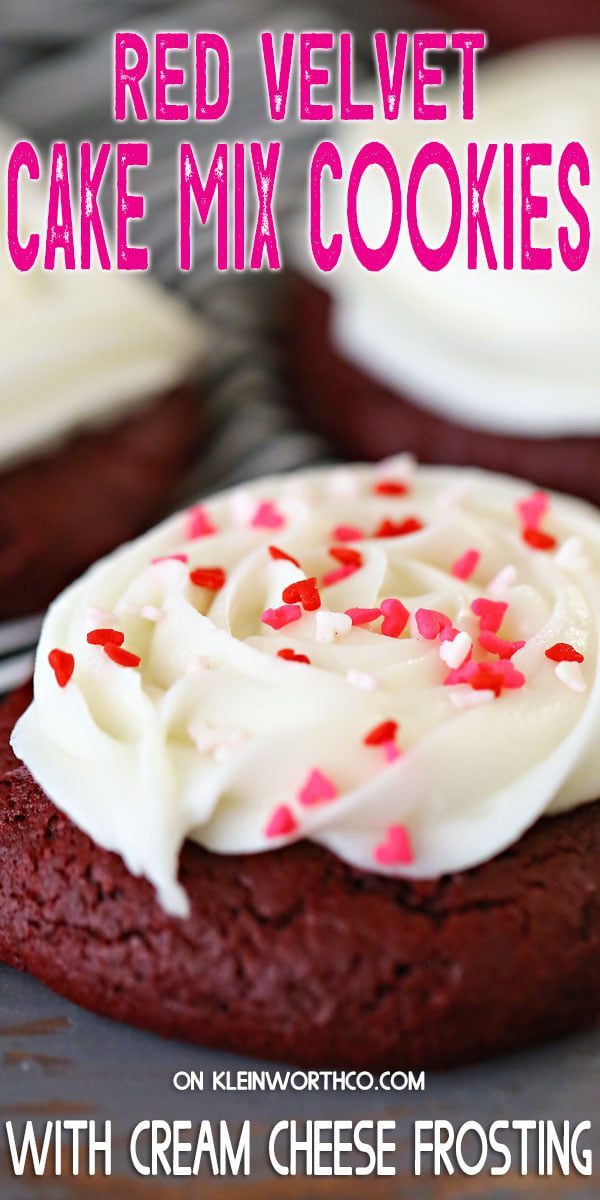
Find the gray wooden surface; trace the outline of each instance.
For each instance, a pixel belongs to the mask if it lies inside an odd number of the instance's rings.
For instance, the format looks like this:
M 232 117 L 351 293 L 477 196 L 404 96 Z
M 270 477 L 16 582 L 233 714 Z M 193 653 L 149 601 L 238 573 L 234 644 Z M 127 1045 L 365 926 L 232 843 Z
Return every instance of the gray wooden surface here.
M 139 1200 L 143 1197 L 224 1200 L 241 1195 L 246 1200 L 312 1200 L 317 1197 L 393 1200 L 512 1200 L 535 1198 L 591 1200 L 600 1195 L 600 1134 L 595 1125 L 599 1110 L 600 1032 L 590 1032 L 533 1051 L 443 1075 L 427 1075 L 425 1092 L 401 1093 L 395 1098 L 379 1090 L 364 1094 L 227 1092 L 178 1093 L 171 1082 L 177 1069 L 205 1070 L 205 1081 L 213 1068 L 239 1069 L 260 1064 L 235 1056 L 206 1052 L 178 1043 L 170 1043 L 90 1014 L 58 998 L 33 979 L 0 966 L 0 1197 L 4 1200 Z M 574 1174 L 541 1179 L 536 1175 L 415 1177 L 412 1170 L 413 1121 L 444 1117 L 456 1124 L 473 1118 L 485 1125 L 498 1118 L 591 1120 L 595 1169 L 591 1179 Z M 266 1132 L 279 1118 L 304 1118 L 396 1119 L 399 1151 L 396 1177 L 336 1178 L 276 1177 L 267 1163 L 264 1146 Z M 127 1148 L 132 1127 L 143 1119 L 228 1120 L 234 1132 L 242 1119 L 252 1120 L 254 1156 L 250 1178 L 212 1178 L 144 1179 L 132 1172 Z M 11 1119 L 17 1128 L 29 1117 L 43 1129 L 45 1121 L 69 1117 L 113 1120 L 113 1171 L 111 1177 L 14 1178 L 8 1155 L 3 1124 Z

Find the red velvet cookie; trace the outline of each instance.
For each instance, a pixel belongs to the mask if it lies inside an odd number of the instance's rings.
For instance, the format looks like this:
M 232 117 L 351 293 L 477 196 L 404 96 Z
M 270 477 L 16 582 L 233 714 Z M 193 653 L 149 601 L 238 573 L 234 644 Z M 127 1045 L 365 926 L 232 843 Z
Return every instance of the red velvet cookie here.
M 429 882 L 395 880 L 353 869 L 331 853 L 307 842 L 258 855 L 216 855 L 187 841 L 181 857 L 179 877 L 190 899 L 190 914 L 185 920 L 165 914 L 148 882 L 130 874 L 119 856 L 100 849 L 51 804 L 8 748 L 8 733 L 29 698 L 23 690 L 2 707 L 0 734 L 0 957 L 15 967 L 31 972 L 59 993 L 96 1012 L 172 1037 L 306 1065 L 360 1067 L 447 1067 L 565 1033 L 596 1020 L 600 1009 L 600 911 L 597 883 L 600 867 L 600 803 L 584 806 L 562 817 L 541 820 L 511 849 L 479 867 Z
M 544 38 L 569 37 L 600 34 L 600 11 L 594 0 L 571 0 L 570 4 L 561 0 L 532 0 L 525 4 L 518 0 L 436 0 L 436 9 L 454 29 L 482 29 L 487 32 L 489 48 L 494 51 L 510 48 Z
M 544 487 L 578 495 L 600 505 L 600 475 L 598 471 L 600 436 L 524 437 L 482 430 L 432 411 L 411 396 L 391 388 L 342 356 L 331 340 L 331 296 L 312 281 L 296 275 L 290 278 L 287 369 L 292 399 L 303 418 L 332 441 L 345 455 L 373 460 L 404 450 L 412 453 L 422 462 L 476 466 L 527 478 Z
M 143 531 L 172 506 L 186 471 L 192 467 L 201 442 L 203 420 L 200 386 L 186 383 L 101 426 L 77 432 L 58 445 L 45 449 L 0 471 L 0 620 L 44 610 L 53 597 L 95 559 Z

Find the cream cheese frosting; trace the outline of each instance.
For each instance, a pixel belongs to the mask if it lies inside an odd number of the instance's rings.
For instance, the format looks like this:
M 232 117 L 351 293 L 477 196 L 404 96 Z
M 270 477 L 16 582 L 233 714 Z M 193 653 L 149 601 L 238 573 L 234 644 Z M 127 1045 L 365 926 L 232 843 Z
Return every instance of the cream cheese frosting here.
M 217 853 L 259 852 L 308 837 L 360 868 L 410 878 L 431 878 L 485 861 L 512 843 L 537 819 L 600 796 L 600 672 L 598 666 L 600 606 L 600 517 L 582 502 L 538 492 L 511 478 L 461 469 L 419 468 L 403 457 L 379 465 L 321 469 L 268 479 L 210 498 L 100 561 L 53 603 L 45 619 L 36 660 L 33 702 L 14 729 L 11 745 L 49 797 L 100 845 L 120 853 L 131 871 L 148 876 L 169 912 L 186 913 L 186 896 L 177 881 L 178 854 L 186 836 Z
M 66 270 L 58 254 L 55 270 L 45 271 L 40 260 L 29 272 L 22 273 L 11 263 L 6 238 L 0 240 L 0 465 L 18 459 L 88 423 L 108 420 L 173 386 L 195 370 L 206 348 L 205 328 L 181 300 L 167 292 L 147 276 L 95 268 L 90 271 Z M 25 181 L 21 189 L 20 228 L 22 240 L 45 227 L 42 184 Z M 0 124 L 0 159 L 5 170 L 10 152 L 19 135 Z M 6 230 L 6 194 L 0 196 L 0 221 Z
M 448 147 L 457 165 L 463 199 L 461 231 L 454 257 L 444 269 L 433 274 L 420 265 L 409 243 L 405 211 L 397 251 L 388 266 L 376 274 L 361 267 L 346 240 L 341 261 L 330 275 L 318 274 L 318 286 L 330 288 L 333 295 L 332 340 L 342 355 L 388 386 L 441 415 L 484 430 L 526 436 L 553 436 L 600 433 L 600 353 L 596 315 L 600 307 L 600 243 L 594 235 L 600 161 L 600 39 L 591 38 L 532 46 L 478 65 L 475 121 L 462 121 L 458 83 L 449 81 L 443 98 L 448 107 L 448 120 L 415 124 L 403 102 L 398 122 L 349 123 L 335 136 L 345 165 L 345 180 L 359 147 L 371 139 L 387 143 L 397 163 L 405 197 L 411 164 L 423 143 L 438 140 Z M 554 166 L 533 168 L 532 190 L 548 197 L 548 219 L 532 222 L 533 244 L 553 247 L 553 266 L 548 272 L 521 269 L 518 212 L 515 221 L 515 265 L 512 271 L 502 270 L 503 143 L 515 144 L 515 196 L 519 197 L 520 146 L 527 141 L 551 142 Z M 592 232 L 589 257 L 581 270 L 571 273 L 559 259 L 556 230 L 566 224 L 575 243 L 577 232 L 560 200 L 556 175 L 559 156 L 570 141 L 581 141 L 590 159 L 591 186 L 580 189 L 576 170 L 570 182 L 589 214 Z M 485 204 L 499 266 L 495 271 L 487 267 L 480 241 L 477 270 L 467 268 L 466 223 L 466 148 L 469 141 L 478 143 L 480 165 L 489 142 L 499 146 L 485 194 Z M 380 245 L 389 226 L 389 189 L 380 170 L 371 168 L 363 177 L 359 194 L 360 228 L 368 245 Z M 425 173 L 418 199 L 421 232 L 430 245 L 440 245 L 448 232 L 449 190 L 438 168 Z M 346 231 L 346 188 L 340 181 L 324 189 L 327 231 Z

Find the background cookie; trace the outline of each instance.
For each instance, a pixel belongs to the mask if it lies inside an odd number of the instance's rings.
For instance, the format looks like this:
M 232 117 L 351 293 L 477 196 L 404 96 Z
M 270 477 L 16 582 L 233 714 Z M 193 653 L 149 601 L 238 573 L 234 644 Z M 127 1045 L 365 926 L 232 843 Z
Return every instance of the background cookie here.
M 489 432 L 437 414 L 374 378 L 339 354 L 330 337 L 331 296 L 308 279 L 295 275 L 289 282 L 289 355 L 288 366 L 291 393 L 301 416 L 351 458 L 363 457 L 375 460 L 398 451 L 410 451 L 423 463 L 453 463 L 466 466 L 475 464 L 490 470 L 524 477 L 544 487 L 579 495 L 600 505 L 600 479 L 597 466 L 600 449 L 600 438 L 592 436 L 568 437 L 523 437 Z
M 174 500 L 185 473 L 193 464 L 202 434 L 202 410 L 198 386 L 184 385 L 164 394 L 139 409 L 104 426 L 72 435 L 61 445 L 10 466 L 0 473 L 0 620 L 41 611 L 59 591 L 97 557 L 139 533 L 161 515 Z
M 600 999 L 600 912 L 597 885 L 600 868 L 600 803 L 584 806 L 563 817 L 541 820 L 510 850 L 478 868 L 431 882 L 412 883 L 359 872 L 319 847 L 305 842 L 274 852 L 247 856 L 214 855 L 186 842 L 179 874 L 191 900 L 191 914 L 185 921 L 166 915 L 147 881 L 131 876 L 118 856 L 99 849 L 48 801 L 7 747 L 11 727 L 30 697 L 24 690 L 3 705 L 0 716 L 0 957 L 10 964 L 31 972 L 61 994 L 95 1011 L 174 1038 L 312 1065 L 446 1067 L 548 1038 L 597 1020 Z

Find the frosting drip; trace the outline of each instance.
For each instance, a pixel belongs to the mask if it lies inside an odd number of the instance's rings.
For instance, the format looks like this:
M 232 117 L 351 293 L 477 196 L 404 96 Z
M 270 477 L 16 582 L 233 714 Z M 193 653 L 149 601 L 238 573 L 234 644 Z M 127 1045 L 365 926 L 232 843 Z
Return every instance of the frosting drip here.
M 594 509 L 564 497 L 529 494 L 527 485 L 505 477 L 448 469 L 417 469 L 404 457 L 384 464 L 303 472 L 266 480 L 214 497 L 102 560 L 54 602 L 45 620 L 35 667 L 35 699 L 13 732 L 13 747 L 52 800 L 101 845 L 120 852 L 131 870 L 149 877 L 169 911 L 185 913 L 185 897 L 176 880 L 178 853 L 186 835 L 217 853 L 259 852 L 306 836 L 359 867 L 418 879 L 468 867 L 496 855 L 541 816 L 600 796 L 598 629 L 600 614 L 600 521 Z

